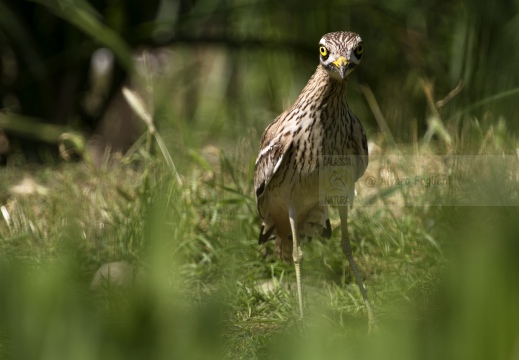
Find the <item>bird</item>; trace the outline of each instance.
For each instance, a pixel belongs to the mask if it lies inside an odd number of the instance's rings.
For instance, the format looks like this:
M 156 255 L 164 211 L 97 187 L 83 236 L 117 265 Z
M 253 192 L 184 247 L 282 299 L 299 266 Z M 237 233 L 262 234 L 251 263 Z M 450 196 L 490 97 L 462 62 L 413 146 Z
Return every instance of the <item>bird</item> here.
M 318 49 L 319 63 L 316 70 L 294 103 L 267 126 L 261 138 L 259 152 L 255 162 L 254 183 L 257 209 L 262 222 L 259 238 L 260 245 L 269 240 L 275 240 L 275 253 L 287 262 L 294 262 L 300 318 L 304 316 L 301 276 L 301 264 L 303 257 L 301 242 L 314 236 L 331 237 L 332 232 L 327 205 L 337 205 L 341 224 L 341 248 L 348 261 L 364 300 L 370 325 L 375 322 L 374 314 L 369 302 L 360 274 L 353 258 L 348 229 L 348 213 L 355 195 L 355 183 L 364 173 L 368 164 L 368 148 L 365 132 L 359 120 L 348 105 L 346 97 L 346 87 L 348 76 L 360 63 L 364 52 L 364 46 L 361 37 L 356 32 L 341 31 L 324 34 L 319 42 Z M 336 196 L 326 197 L 328 191 L 335 191 Z M 334 200 L 342 200 L 340 204 Z

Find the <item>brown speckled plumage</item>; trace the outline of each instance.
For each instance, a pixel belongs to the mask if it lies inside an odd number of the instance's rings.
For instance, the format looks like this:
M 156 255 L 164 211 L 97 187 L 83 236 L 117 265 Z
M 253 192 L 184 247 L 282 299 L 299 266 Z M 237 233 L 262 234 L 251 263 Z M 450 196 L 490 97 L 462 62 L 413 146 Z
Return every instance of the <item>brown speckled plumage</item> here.
M 325 155 L 354 155 L 354 182 L 348 185 L 348 197 L 353 201 L 354 183 L 365 171 L 368 161 L 366 136 L 360 122 L 349 107 L 346 100 L 346 77 L 360 62 L 363 50 L 360 36 L 351 32 L 336 32 L 324 35 L 320 42 L 320 63 L 315 72 L 293 105 L 277 117 L 266 129 L 262 136 L 259 154 L 256 161 L 254 182 L 258 211 L 263 223 L 259 243 L 275 238 L 276 253 L 287 261 L 293 260 L 296 265 L 296 273 L 298 280 L 298 292 L 301 297 L 299 267 L 302 256 L 298 242 L 307 237 L 318 235 L 331 236 L 331 230 L 327 205 L 320 205 L 319 196 L 319 161 Z M 349 247 L 346 224 L 343 224 L 343 249 L 346 254 L 345 241 Z M 341 223 L 346 221 L 347 217 L 341 215 Z M 302 301 L 300 297 L 300 308 L 302 316 Z M 347 214 L 347 207 L 340 212 Z

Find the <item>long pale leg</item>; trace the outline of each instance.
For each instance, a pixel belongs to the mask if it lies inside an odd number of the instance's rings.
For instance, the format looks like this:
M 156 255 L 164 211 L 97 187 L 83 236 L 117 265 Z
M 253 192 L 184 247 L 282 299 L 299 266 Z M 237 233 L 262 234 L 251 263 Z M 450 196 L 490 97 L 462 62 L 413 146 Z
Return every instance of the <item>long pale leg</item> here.
M 295 268 L 296 275 L 297 289 L 299 305 L 300 313 L 301 318 L 303 318 L 303 301 L 302 294 L 301 271 L 300 267 L 302 259 L 302 252 L 299 245 L 299 241 L 297 231 L 297 213 L 294 207 L 289 207 L 289 217 L 291 228 L 292 233 L 293 249 L 292 255 Z
M 353 272 L 358 286 L 360 290 L 367 310 L 368 316 L 369 325 L 370 329 L 375 323 L 375 317 L 369 302 L 368 297 L 358 270 L 353 258 L 353 256 L 349 237 L 348 226 L 347 222 L 348 216 L 348 206 L 339 206 L 339 211 L 341 223 L 341 232 L 342 236 L 341 241 L 341 246 L 344 253 L 348 261 Z

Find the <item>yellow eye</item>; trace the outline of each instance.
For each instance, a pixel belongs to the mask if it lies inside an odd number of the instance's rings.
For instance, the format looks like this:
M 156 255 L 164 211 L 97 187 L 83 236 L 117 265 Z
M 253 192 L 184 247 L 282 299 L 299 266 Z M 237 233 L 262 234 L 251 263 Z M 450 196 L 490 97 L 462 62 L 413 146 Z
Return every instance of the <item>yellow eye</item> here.
M 363 51 L 363 45 L 361 44 L 359 44 L 355 50 L 355 54 L 358 58 L 359 57 L 362 55 Z
M 323 46 L 322 45 L 319 49 L 321 56 L 324 57 L 328 56 L 328 50 Z

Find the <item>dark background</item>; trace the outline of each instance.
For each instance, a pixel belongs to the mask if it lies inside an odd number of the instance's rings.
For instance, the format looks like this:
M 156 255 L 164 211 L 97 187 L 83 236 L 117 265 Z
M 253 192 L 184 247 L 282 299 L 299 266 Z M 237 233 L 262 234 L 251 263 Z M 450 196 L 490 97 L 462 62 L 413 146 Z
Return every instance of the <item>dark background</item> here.
M 430 1 L 322 1 L 318 2 L 302 1 L 90 1 L 42 0 L 36 1 L 2 0 L 0 7 L 0 96 L 4 113 L 0 125 L 9 139 L 9 152 L 19 150 L 39 160 L 55 158 L 59 135 L 66 131 L 77 131 L 88 139 L 94 134 L 101 135 L 103 146 L 110 142 L 115 149 L 123 150 L 132 144 L 139 132 L 139 126 L 126 126 L 132 114 L 118 97 L 123 84 L 134 70 L 134 56 L 146 48 L 153 56 L 167 50 L 158 67 L 167 67 L 170 85 L 163 87 L 162 97 L 153 104 L 154 111 L 166 126 L 202 133 L 210 127 L 219 139 L 228 135 L 235 136 L 252 127 L 258 131 L 295 98 L 317 64 L 316 45 L 323 33 L 340 30 L 352 30 L 362 35 L 366 50 L 362 65 L 351 79 L 350 102 L 371 135 L 379 131 L 372 111 L 358 85 L 363 84 L 370 88 L 396 140 L 407 143 L 426 134 L 432 109 L 427 103 L 426 90 L 434 101 L 441 100 L 462 81 L 463 89 L 450 102 L 438 109 L 446 127 L 454 130 L 462 128 L 464 123 L 477 120 L 484 129 L 499 120 L 506 122 L 506 131 L 517 132 L 516 109 L 518 76 L 519 22 L 515 16 L 518 5 L 512 2 Z M 217 53 L 226 72 L 218 90 L 220 94 L 218 116 L 208 116 L 201 109 L 209 101 L 203 87 Z M 103 89 L 93 86 L 92 53 L 100 48 L 109 48 L 114 55 L 115 63 L 105 77 Z M 195 135 L 201 142 L 212 141 L 211 136 Z M 38 127 L 42 124 L 52 124 L 56 127 Z

